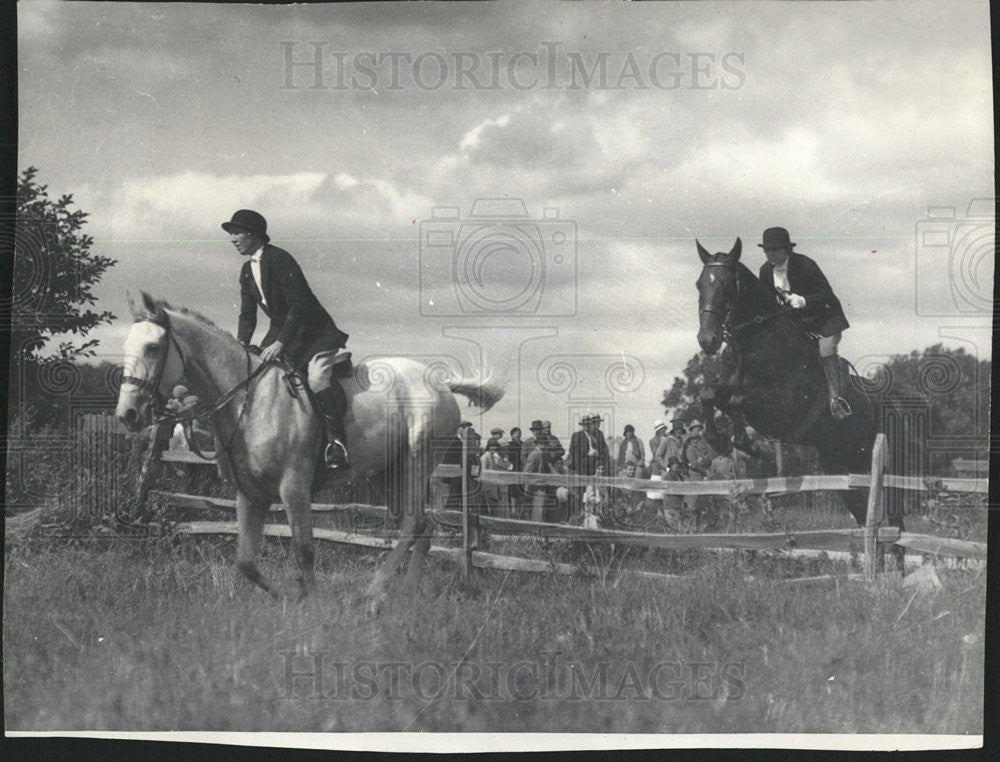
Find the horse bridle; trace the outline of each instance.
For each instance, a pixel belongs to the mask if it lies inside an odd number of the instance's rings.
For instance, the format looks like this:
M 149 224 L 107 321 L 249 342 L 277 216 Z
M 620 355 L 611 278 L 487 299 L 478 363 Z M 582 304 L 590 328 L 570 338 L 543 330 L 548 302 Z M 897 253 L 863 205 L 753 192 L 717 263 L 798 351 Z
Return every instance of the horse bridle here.
M 122 376 L 122 383 L 129 383 L 139 388 L 151 402 L 155 423 L 181 423 L 186 426 L 196 418 L 208 419 L 231 402 L 239 392 L 246 388 L 273 363 L 262 362 L 256 370 L 252 369 L 251 354 L 248 348 L 244 346 L 247 364 L 246 377 L 230 390 L 224 393 L 211 405 L 198 404 L 180 413 L 170 413 L 163 404 L 164 395 L 159 389 L 169 358 L 169 349 L 172 344 L 176 349 L 183 368 L 187 367 L 184 354 L 171 329 L 169 318 L 164 312 L 163 317 L 147 317 L 135 322 L 148 322 L 163 328 L 165 333 L 160 345 L 167 348 L 152 380 L 128 375 Z M 229 448 L 245 409 L 241 408 L 240 415 L 224 450 Z
M 147 317 L 135 322 L 148 322 L 163 328 L 165 332 L 164 336 L 160 343 L 160 347 L 166 349 L 161 361 L 152 378 L 145 379 L 126 374 L 121 379 L 122 384 L 128 383 L 136 387 L 156 406 L 164 395 L 159 389 L 169 358 L 169 352 L 171 344 L 175 347 L 181 362 L 182 368 L 186 365 L 184 355 L 179 344 L 173 336 L 170 327 L 169 317 L 164 313 L 164 317 Z
M 703 264 L 705 268 L 714 267 L 723 267 L 731 270 L 736 273 L 736 293 L 727 311 L 724 315 L 719 310 L 708 307 L 699 309 L 699 317 L 706 313 L 716 315 L 722 317 L 722 322 L 721 326 L 723 338 L 727 343 L 731 342 L 733 331 L 729 325 L 731 314 L 741 291 L 741 283 L 738 269 L 733 263 L 725 262 L 708 262 Z
M 736 274 L 736 292 L 727 312 L 723 315 L 719 310 L 708 308 L 700 309 L 699 316 L 705 313 L 713 314 L 722 317 L 721 329 L 724 341 L 728 344 L 732 345 L 737 334 L 744 329 L 752 325 L 759 325 L 770 319 L 786 314 L 788 309 L 780 309 L 768 315 L 757 315 L 749 320 L 734 325 L 730 324 L 731 315 L 741 292 L 741 280 L 739 276 L 739 270 L 735 264 L 726 262 L 706 262 L 703 267 L 722 267 L 733 270 Z

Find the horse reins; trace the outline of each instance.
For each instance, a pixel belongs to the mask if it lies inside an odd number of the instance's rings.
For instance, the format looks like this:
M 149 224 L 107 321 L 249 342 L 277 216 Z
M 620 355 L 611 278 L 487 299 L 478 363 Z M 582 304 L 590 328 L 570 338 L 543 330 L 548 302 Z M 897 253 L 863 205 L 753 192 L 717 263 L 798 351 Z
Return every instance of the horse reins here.
M 164 394 L 159 390 L 169 357 L 169 349 L 171 342 L 176 349 L 181 360 L 182 368 L 186 367 L 185 357 L 180 345 L 172 333 L 169 319 L 164 312 L 164 318 L 149 317 L 137 322 L 149 322 L 164 329 L 166 336 L 162 344 L 168 348 L 152 380 L 142 379 L 129 375 L 123 376 L 122 383 L 132 384 L 147 394 L 150 399 L 154 423 L 182 423 L 191 452 L 206 460 L 214 460 L 201 453 L 195 438 L 190 435 L 190 424 L 196 419 L 209 419 L 225 407 L 243 390 L 249 387 L 251 383 L 269 367 L 270 363 L 264 362 L 256 370 L 252 369 L 250 351 L 244 346 L 247 369 L 245 378 L 218 398 L 211 405 L 199 404 L 179 413 L 173 413 L 167 410 L 162 402 Z M 245 411 L 248 395 L 244 399 L 235 425 L 222 450 L 228 453 Z

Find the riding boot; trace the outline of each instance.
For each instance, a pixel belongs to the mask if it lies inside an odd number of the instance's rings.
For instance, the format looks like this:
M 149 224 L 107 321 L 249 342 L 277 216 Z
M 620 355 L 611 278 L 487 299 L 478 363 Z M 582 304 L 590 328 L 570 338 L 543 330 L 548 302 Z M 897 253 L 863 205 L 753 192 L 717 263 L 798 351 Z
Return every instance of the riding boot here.
M 826 379 L 829 391 L 831 413 L 835 419 L 841 420 L 851 415 L 852 411 L 849 404 L 843 397 L 844 388 L 846 379 L 839 356 L 835 354 L 830 356 L 820 358 Z
M 336 469 L 348 466 L 348 457 L 346 447 L 346 434 L 343 422 L 343 417 L 346 412 L 346 397 L 342 389 L 334 379 L 331 386 L 315 393 L 316 398 L 323 415 L 326 432 L 327 443 L 324 453 L 324 459 L 328 468 Z

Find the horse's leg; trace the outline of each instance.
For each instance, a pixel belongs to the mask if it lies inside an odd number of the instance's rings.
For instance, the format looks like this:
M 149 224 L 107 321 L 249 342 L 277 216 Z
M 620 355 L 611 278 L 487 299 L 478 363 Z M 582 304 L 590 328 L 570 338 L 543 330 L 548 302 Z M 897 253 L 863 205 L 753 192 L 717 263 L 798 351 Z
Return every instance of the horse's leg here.
M 313 542 L 311 504 L 308 481 L 301 474 L 288 473 L 282 481 L 279 490 L 290 526 L 293 552 L 299 572 L 297 580 L 299 587 L 299 601 L 315 591 L 314 562 L 314 546 Z
M 388 584 L 405 561 L 415 533 L 415 518 L 412 513 L 404 509 L 399 538 L 395 546 L 388 554 L 382 564 L 378 567 L 368 588 L 367 594 L 371 601 L 369 607 L 370 613 L 377 614 L 386 600 Z
M 414 596 L 418 594 L 421 575 L 434 533 L 435 523 L 425 515 L 425 505 L 430 499 L 430 475 L 433 469 L 432 449 L 428 440 L 417 435 L 409 444 L 409 453 L 406 470 L 404 474 L 406 487 L 403 504 L 410 515 L 414 517 L 413 528 L 412 551 L 403 587 L 407 594 Z
M 237 565 L 242 574 L 253 583 L 264 589 L 276 598 L 280 597 L 279 591 L 259 570 L 256 559 L 262 540 L 264 519 L 269 508 L 269 503 L 253 502 L 241 492 L 237 492 L 238 549 L 237 556 Z

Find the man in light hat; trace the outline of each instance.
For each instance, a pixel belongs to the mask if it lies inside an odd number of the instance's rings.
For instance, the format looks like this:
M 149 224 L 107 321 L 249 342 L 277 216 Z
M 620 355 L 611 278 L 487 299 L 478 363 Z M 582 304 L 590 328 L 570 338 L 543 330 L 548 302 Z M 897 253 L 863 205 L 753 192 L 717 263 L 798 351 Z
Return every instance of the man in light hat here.
M 490 430 L 490 436 L 486 443 L 485 448 L 488 449 L 491 443 L 495 443 L 499 447 L 504 433 L 504 429 L 497 427 L 495 427 Z
M 576 474 L 591 476 L 595 474 L 598 466 L 602 466 L 607 474 L 611 460 L 606 442 L 599 426 L 601 419 L 598 415 L 585 415 L 579 422 L 581 429 L 573 434 L 571 438 L 568 459 L 569 468 Z
M 683 457 L 682 462 L 686 471 L 688 481 L 703 481 L 708 478 L 712 462 L 716 454 L 703 436 L 704 426 L 700 420 L 694 419 L 688 424 L 687 431 L 688 435 L 683 446 Z M 695 516 L 696 528 L 701 524 L 701 515 L 705 500 L 703 495 L 688 495 L 685 501 L 687 511 Z
M 298 263 L 287 251 L 270 244 L 265 218 L 257 212 L 243 209 L 233 213 L 231 220 L 222 224 L 240 255 L 246 258 L 239 276 L 241 300 L 237 339 L 246 346 L 250 345 L 256 327 L 258 305 L 270 321 L 269 329 L 261 342 L 260 358 L 268 362 L 284 356 L 293 366 L 307 369 L 308 382 L 321 409 L 327 440 L 324 456 L 329 469 L 348 466 L 345 429 L 343 419 L 347 409 L 347 398 L 337 379 L 331 373 L 335 356 L 345 345 L 349 335 L 340 330 L 312 292 Z
M 846 368 L 836 352 L 843 333 L 849 325 L 840 303 L 822 271 L 814 260 L 793 250 L 795 243 L 791 242 L 787 229 L 774 227 L 763 231 L 763 243 L 759 244 L 768 260 L 761 266 L 759 276 L 761 284 L 779 303 L 790 306 L 809 332 L 817 337 L 821 363 L 828 385 L 831 414 L 839 420 L 851 415 L 851 408 L 843 396 L 848 378 Z

